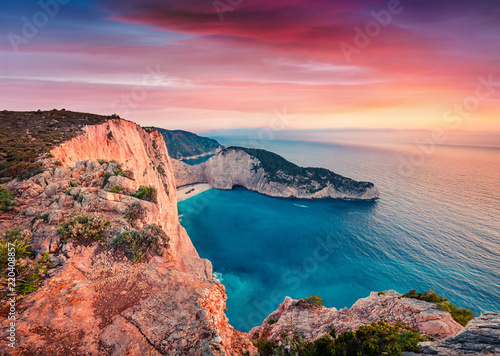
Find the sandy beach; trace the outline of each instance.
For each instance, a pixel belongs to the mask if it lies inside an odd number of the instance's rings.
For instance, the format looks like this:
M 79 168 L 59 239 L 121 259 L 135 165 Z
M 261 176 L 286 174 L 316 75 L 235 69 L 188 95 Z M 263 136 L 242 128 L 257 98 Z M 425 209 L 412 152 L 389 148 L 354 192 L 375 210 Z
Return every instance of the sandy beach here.
M 196 195 L 206 191 L 213 188 L 208 184 L 204 183 L 200 183 L 196 184 L 193 184 L 184 186 L 177 189 L 177 202 L 182 201 L 190 198 Z

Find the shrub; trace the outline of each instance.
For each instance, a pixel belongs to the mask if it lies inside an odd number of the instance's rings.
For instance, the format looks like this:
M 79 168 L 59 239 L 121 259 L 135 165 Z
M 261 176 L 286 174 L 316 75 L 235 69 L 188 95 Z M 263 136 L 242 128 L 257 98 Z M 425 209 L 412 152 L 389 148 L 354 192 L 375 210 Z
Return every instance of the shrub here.
M 135 197 L 144 200 L 150 201 L 156 203 L 157 203 L 156 198 L 157 192 L 156 194 L 156 189 L 152 186 L 140 186 L 138 190 L 132 195 Z
M 107 160 L 101 159 L 99 159 L 97 160 L 99 164 L 103 165 L 104 164 L 108 164 L 109 162 Z
M 304 299 L 299 299 L 297 303 L 298 306 L 304 306 L 309 308 L 318 307 L 322 307 L 322 302 L 325 300 L 316 296 L 311 296 Z
M 135 227 L 135 222 L 144 215 L 143 209 L 139 203 L 134 203 L 129 207 L 124 216 L 128 222 L 132 227 Z
M 381 321 L 364 326 L 359 327 L 356 332 L 348 331 L 342 333 L 335 339 L 336 331 L 334 327 L 329 334 L 326 334 L 313 342 L 303 342 L 303 338 L 301 334 L 292 331 L 281 335 L 280 339 L 276 341 L 259 340 L 255 343 L 261 355 L 281 355 L 322 356 L 328 355 L 335 356 L 368 356 L 385 355 L 400 356 L 404 351 L 415 352 L 419 352 L 419 342 L 431 340 L 431 339 L 423 337 L 420 333 L 401 323 L 397 323 L 393 325 L 388 324 L 386 320 Z
M 83 214 L 81 215 L 74 215 L 67 221 L 58 226 L 58 233 L 65 243 L 69 238 L 74 238 L 77 240 L 102 240 L 104 237 L 104 230 L 110 225 L 110 221 L 104 219 L 97 215 L 91 215 Z
M 48 218 L 50 214 L 49 212 L 44 212 L 46 213 L 39 214 L 36 216 L 31 220 L 31 224 L 33 224 L 37 221 L 40 220 L 44 220 L 46 223 L 48 220 Z
M 109 192 L 123 194 L 128 194 L 131 192 L 128 189 L 123 187 L 119 185 L 116 185 L 111 188 L 106 190 Z
M 111 174 L 109 172 L 105 172 L 103 179 L 103 183 L 101 187 L 103 189 L 106 185 L 108 183 L 109 179 L 111 176 Z
M 63 165 L 61 161 L 60 160 L 56 160 L 54 163 L 55 166 L 61 167 Z
M 14 229 L 12 230 L 7 230 L 5 234 L 5 241 L 0 241 L 0 265 L 2 272 L 0 287 L 0 294 L 4 296 L 12 292 L 11 287 L 7 282 L 8 272 L 14 271 L 16 280 L 15 289 L 24 295 L 35 291 L 38 287 L 41 281 L 45 276 L 48 269 L 55 266 L 48 262 L 49 258 L 48 253 L 44 254 L 41 259 L 37 262 L 30 258 L 32 254 L 29 233 L 21 229 Z M 13 245 L 15 253 L 15 269 L 8 265 L 8 252 L 12 250 Z
M 269 325 L 273 325 L 276 321 L 273 319 L 269 319 L 268 322 Z
M 429 290 L 429 292 L 423 293 L 417 293 L 414 288 L 407 293 L 401 296 L 407 298 L 412 298 L 434 303 L 440 308 L 450 313 L 453 319 L 462 326 L 466 326 L 468 322 L 474 318 L 477 315 L 470 309 L 459 307 L 454 304 L 450 303 L 447 298 L 442 297 L 436 294 L 434 290 Z
M 160 226 L 155 224 L 145 226 L 139 233 L 137 230 L 128 230 L 121 234 L 119 238 L 112 243 L 113 247 L 117 248 L 121 248 L 130 254 L 134 260 L 141 260 L 153 255 L 162 255 L 163 249 L 168 248 L 169 238 Z
M 72 188 L 68 188 L 65 192 L 65 195 L 69 195 L 68 196 L 71 194 Z
M 256 341 L 255 345 L 257 348 L 260 356 L 273 356 L 273 351 L 276 343 L 263 339 Z
M 4 211 L 8 211 L 14 205 L 13 201 L 14 197 L 13 193 L 7 189 L 3 186 L 0 186 L 0 209 Z

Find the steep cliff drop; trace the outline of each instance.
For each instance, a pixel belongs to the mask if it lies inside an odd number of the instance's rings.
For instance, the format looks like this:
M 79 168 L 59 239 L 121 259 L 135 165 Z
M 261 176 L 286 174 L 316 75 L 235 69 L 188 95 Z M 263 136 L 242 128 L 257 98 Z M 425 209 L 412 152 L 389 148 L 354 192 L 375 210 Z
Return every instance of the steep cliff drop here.
M 136 172 L 135 179 L 139 185 L 151 185 L 156 188 L 159 213 L 156 219 L 158 224 L 162 226 L 170 238 L 172 249 L 177 254 L 178 268 L 182 271 L 212 279 L 212 269 L 211 264 L 208 260 L 200 259 L 185 230 L 180 224 L 177 210 L 176 199 L 175 179 L 172 171 L 169 157 L 162 137 L 155 129 L 148 132 L 134 123 L 116 119 L 100 125 L 88 126 L 84 128 L 85 133 L 53 149 L 51 153 L 66 166 L 74 166 L 76 162 L 84 159 L 95 160 L 101 159 L 118 161 L 124 168 Z
M 5 317 L 6 309 L 1 309 L 0 354 L 13 355 L 176 355 L 255 355 L 255 349 L 247 335 L 231 328 L 225 315 L 226 297 L 224 286 L 212 278 L 211 263 L 199 257 L 184 229 L 179 225 L 175 185 L 167 152 L 158 131 L 146 131 L 132 122 L 114 119 L 101 124 L 83 127 L 83 133 L 50 151 L 53 158 L 44 158 L 44 171 L 26 180 L 12 180 L 6 187 L 15 194 L 15 208 L 0 220 L 2 235 L 8 229 L 28 238 L 32 244 L 33 256 L 17 260 L 18 264 L 36 264 L 49 258 L 52 265 L 45 273 L 29 272 L 41 280 L 25 295 L 17 294 L 15 309 L 15 331 L 8 331 L 12 321 Z M 113 244 L 127 233 L 147 233 L 149 227 L 163 228 L 169 245 L 146 258 L 135 256 Z M 155 186 L 157 196 L 150 202 L 133 194 L 141 186 Z M 72 231 L 77 233 L 63 238 L 59 231 L 73 217 L 80 218 Z M 95 226 L 89 228 L 91 221 L 108 221 L 104 233 L 98 238 Z M 133 221 L 126 215 L 134 207 L 139 209 L 139 217 Z M 87 237 L 79 236 L 86 228 L 91 229 Z M 116 192 L 111 191 L 114 186 L 122 187 Z M 91 220 L 98 215 L 100 220 Z
M 173 164 L 177 187 L 195 183 L 209 183 L 213 188 L 222 189 L 231 189 L 235 186 L 242 186 L 250 190 L 274 197 L 308 199 L 328 198 L 345 199 L 373 200 L 379 198 L 379 192 L 372 182 L 359 182 L 342 176 L 323 168 L 303 168 L 289 162 L 279 155 L 264 150 L 236 147 L 229 147 L 200 165 L 190 166 L 182 162 L 174 160 Z

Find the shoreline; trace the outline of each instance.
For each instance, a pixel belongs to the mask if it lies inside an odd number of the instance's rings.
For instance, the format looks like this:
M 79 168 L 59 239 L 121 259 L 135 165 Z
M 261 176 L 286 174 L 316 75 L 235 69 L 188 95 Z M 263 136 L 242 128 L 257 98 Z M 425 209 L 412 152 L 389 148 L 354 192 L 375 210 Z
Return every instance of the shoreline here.
M 177 202 L 183 201 L 188 199 L 199 194 L 209 190 L 213 188 L 209 184 L 205 183 L 196 183 L 194 184 L 186 185 L 178 188 L 177 191 Z

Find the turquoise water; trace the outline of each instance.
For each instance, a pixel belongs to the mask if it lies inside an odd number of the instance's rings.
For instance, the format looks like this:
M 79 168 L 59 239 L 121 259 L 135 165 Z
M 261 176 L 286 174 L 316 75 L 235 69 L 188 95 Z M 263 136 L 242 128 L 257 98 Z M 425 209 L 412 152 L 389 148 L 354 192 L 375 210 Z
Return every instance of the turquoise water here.
M 458 305 L 481 310 L 500 311 L 500 223 L 498 218 L 500 211 L 500 149 L 439 147 L 427 155 L 416 155 L 414 146 L 382 147 L 368 147 L 298 142 L 272 141 L 263 146 L 300 165 L 325 167 L 355 179 L 373 181 L 382 193 L 380 200 L 373 202 L 339 201 L 332 200 L 310 201 L 269 198 L 240 188 L 232 191 L 211 190 L 179 203 L 179 213 L 183 215 L 182 221 L 200 255 L 212 261 L 216 274 L 226 287 L 228 297 L 226 313 L 232 325 L 244 332 L 257 325 L 288 296 L 295 298 L 319 295 L 328 307 L 349 307 L 358 299 L 367 296 L 370 292 L 390 289 L 405 292 L 412 288 L 424 291 L 432 288 Z M 241 142 L 221 138 L 222 145 L 233 145 Z

